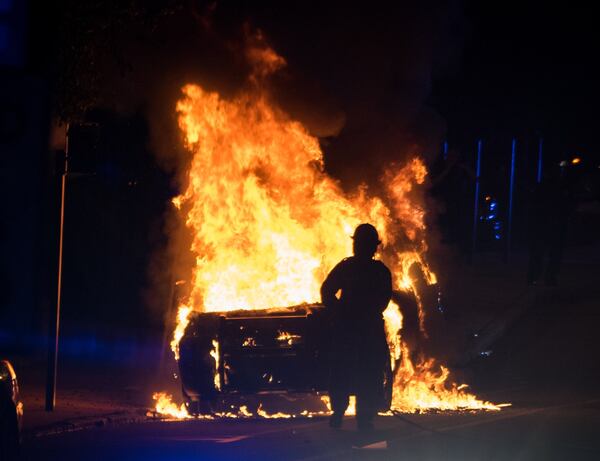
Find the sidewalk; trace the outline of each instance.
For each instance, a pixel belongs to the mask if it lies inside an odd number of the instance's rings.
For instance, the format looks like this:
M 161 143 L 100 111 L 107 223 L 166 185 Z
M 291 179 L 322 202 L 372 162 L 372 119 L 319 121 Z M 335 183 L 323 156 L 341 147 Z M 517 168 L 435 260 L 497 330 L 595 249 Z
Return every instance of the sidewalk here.
M 164 390 L 175 393 L 179 390 L 172 387 L 178 382 L 168 378 L 173 375 L 167 371 L 160 371 L 160 359 L 157 355 L 157 348 L 151 346 L 151 351 L 146 350 L 118 357 L 104 355 L 100 358 L 89 355 L 75 357 L 69 356 L 67 352 L 59 356 L 55 409 L 51 413 L 45 410 L 46 362 L 43 351 L 25 356 L 11 358 L 19 380 L 21 399 L 24 405 L 23 428 L 23 438 L 27 438 L 108 425 L 145 421 L 152 418 L 149 412 L 153 407 L 152 393 Z M 163 368 L 169 368 L 173 366 L 169 361 Z
M 46 412 L 44 408 L 44 399 L 39 397 L 23 397 L 25 404 L 25 412 L 23 422 L 23 435 L 24 439 L 96 427 L 100 427 L 112 424 L 121 424 L 144 421 L 148 419 L 148 408 L 128 406 L 116 401 L 110 402 L 106 401 L 100 402 L 93 400 L 95 396 L 86 397 L 74 394 L 72 395 L 63 395 L 53 412 Z

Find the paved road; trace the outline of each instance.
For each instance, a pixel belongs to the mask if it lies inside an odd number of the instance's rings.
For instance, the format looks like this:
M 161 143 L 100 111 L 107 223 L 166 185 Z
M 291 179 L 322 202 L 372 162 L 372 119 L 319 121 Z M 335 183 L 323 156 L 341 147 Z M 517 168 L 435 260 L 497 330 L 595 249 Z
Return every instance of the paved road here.
M 24 460 L 35 460 L 170 460 L 319 460 L 323 459 L 396 460 L 600 460 L 600 398 L 546 407 L 510 408 L 497 413 L 405 415 L 401 417 L 379 417 L 377 421 L 378 430 L 370 436 L 359 435 L 354 429 L 354 420 L 346 417 L 344 430 L 335 431 L 328 428 L 326 420 L 275 420 L 163 421 L 96 429 L 40 438 L 26 443 L 24 447 Z

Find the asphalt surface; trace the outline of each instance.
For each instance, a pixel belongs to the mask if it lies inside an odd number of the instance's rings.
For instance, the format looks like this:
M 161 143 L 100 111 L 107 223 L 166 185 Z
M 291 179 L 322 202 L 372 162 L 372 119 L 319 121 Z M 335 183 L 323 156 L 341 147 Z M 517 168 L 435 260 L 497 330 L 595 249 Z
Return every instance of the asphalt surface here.
M 23 447 L 23 459 L 28 460 L 269 460 L 308 460 L 333 459 L 386 460 L 600 460 L 600 399 L 573 401 L 563 405 L 508 408 L 498 412 L 424 414 L 377 418 L 375 432 L 366 435 L 356 432 L 353 418 L 346 417 L 343 430 L 331 430 L 324 419 L 267 420 L 263 419 L 202 421 L 159 421 L 85 430 L 29 440 Z

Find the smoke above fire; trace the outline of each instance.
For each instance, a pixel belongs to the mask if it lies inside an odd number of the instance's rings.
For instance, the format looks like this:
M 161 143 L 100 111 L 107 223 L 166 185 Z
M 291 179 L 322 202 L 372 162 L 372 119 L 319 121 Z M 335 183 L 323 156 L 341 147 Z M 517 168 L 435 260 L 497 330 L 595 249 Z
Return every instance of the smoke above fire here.
M 140 17 L 119 34 L 118 60 L 112 65 L 104 60 L 101 68 L 104 85 L 98 98 L 100 102 L 126 112 L 144 109 L 150 121 L 153 149 L 168 168 L 177 170 L 180 163 L 178 137 L 171 108 L 182 85 L 189 82 L 199 83 L 206 89 L 230 97 L 246 84 L 249 73 L 254 71 L 252 60 L 247 57 L 249 40 L 254 40 L 256 27 L 263 30 L 288 64 L 270 80 L 271 93 L 280 106 L 293 118 L 302 122 L 311 135 L 327 139 L 326 168 L 346 186 L 355 186 L 363 181 L 375 182 L 390 160 L 405 160 L 399 155 L 414 145 L 425 155 L 435 152 L 445 129 L 444 121 L 429 104 L 433 78 L 451 72 L 463 41 L 459 33 L 462 15 L 459 3 L 430 1 L 364 7 L 337 2 L 217 2 L 210 0 L 163 8 L 161 15 L 149 24 Z M 151 18 L 157 14 L 152 7 L 139 6 Z

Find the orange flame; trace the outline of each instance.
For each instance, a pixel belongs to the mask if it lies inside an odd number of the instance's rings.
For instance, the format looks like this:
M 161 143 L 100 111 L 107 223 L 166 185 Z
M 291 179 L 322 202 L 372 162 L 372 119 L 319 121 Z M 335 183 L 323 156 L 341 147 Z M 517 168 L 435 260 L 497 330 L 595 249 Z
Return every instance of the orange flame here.
M 365 185 L 352 195 L 345 194 L 337 182 L 324 172 L 324 162 L 318 139 L 310 135 L 302 124 L 292 119 L 271 102 L 259 84 L 229 101 L 192 83 L 183 87 L 183 97 L 177 104 L 178 121 L 191 157 L 186 191 L 172 201 L 183 215 L 193 238 L 191 250 L 196 257 L 196 264 L 191 275 L 191 293 L 179 309 L 172 347 L 177 357 L 177 347 L 192 311 L 208 312 L 288 306 L 319 300 L 321 284 L 328 272 L 337 262 L 351 253 L 351 232 L 360 222 L 370 222 L 379 230 L 383 244 L 380 256 L 392 271 L 396 289 L 415 292 L 421 330 L 425 334 L 425 312 L 410 271 L 415 265 L 419 267 L 426 283 L 436 284 L 436 277 L 425 262 L 425 212 L 418 197 L 418 186 L 425 182 L 427 171 L 422 160 L 416 156 L 402 166 L 391 168 L 384 176 L 387 195 L 383 197 L 370 195 Z M 402 316 L 397 305 L 391 302 L 384 314 L 393 367 L 401 359 L 395 374 L 392 409 L 406 411 L 425 409 L 499 408 L 492 404 L 478 400 L 461 387 L 448 382 L 449 371 L 430 358 L 414 366 L 410 360 L 406 344 L 401 340 Z M 256 70 L 252 78 L 256 79 L 284 65 L 285 61 L 269 48 L 247 53 Z M 213 356 L 218 362 L 218 347 L 216 343 Z M 281 333 L 282 340 L 292 340 Z
M 404 360 L 396 376 L 396 381 L 404 384 L 394 387 L 393 405 L 392 409 L 404 412 L 424 411 L 432 409 L 443 410 L 465 410 L 480 409 L 496 411 L 511 404 L 496 404 L 478 399 L 473 395 L 467 392 L 468 385 L 464 384 L 459 385 L 447 382 L 450 374 L 449 369 L 441 365 L 437 368 L 434 359 L 429 358 L 415 366 L 408 360 Z M 404 357 L 408 357 L 408 350 L 403 342 Z
M 345 197 L 336 183 L 323 173 L 323 158 L 317 140 L 309 135 L 301 125 L 269 105 L 265 97 L 245 94 L 232 102 L 221 100 L 216 93 L 209 93 L 194 85 L 187 85 L 183 90 L 186 96 L 178 105 L 181 126 L 186 136 L 186 145 L 194 152 L 187 190 L 177 201 L 187 214 L 187 223 L 194 236 L 192 250 L 197 256 L 190 303 L 196 310 L 211 311 L 273 307 L 279 305 L 296 305 L 319 297 L 320 284 L 330 268 L 351 252 L 351 241 L 347 237 L 359 222 L 370 221 L 383 231 L 388 227 L 389 212 L 379 198 L 367 198 L 363 191 L 352 200 Z
M 153 393 L 153 398 L 156 402 L 155 407 L 156 412 L 162 415 L 169 416 L 173 418 L 180 419 L 188 418 L 190 417 L 184 404 L 182 404 L 179 406 L 172 402 L 172 396 L 163 392 Z

